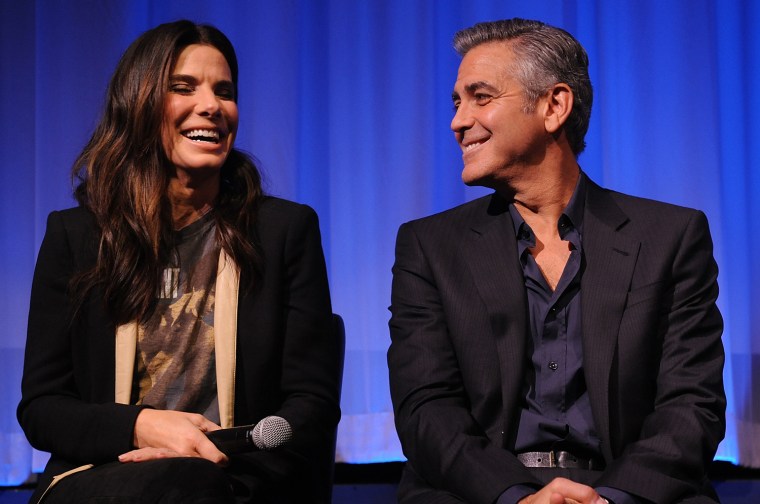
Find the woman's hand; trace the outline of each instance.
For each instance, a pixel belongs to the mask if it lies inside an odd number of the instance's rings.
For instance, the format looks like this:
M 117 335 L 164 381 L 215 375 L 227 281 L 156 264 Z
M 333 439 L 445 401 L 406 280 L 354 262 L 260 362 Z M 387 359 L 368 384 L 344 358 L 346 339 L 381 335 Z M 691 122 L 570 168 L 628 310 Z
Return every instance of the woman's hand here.
M 136 449 L 119 456 L 120 462 L 137 462 L 172 457 L 201 457 L 220 465 L 227 465 L 228 457 L 214 446 L 204 433 L 220 429 L 218 425 L 206 419 L 203 415 L 169 410 L 143 409 L 137 417 L 134 430 L 134 438 L 133 442 Z

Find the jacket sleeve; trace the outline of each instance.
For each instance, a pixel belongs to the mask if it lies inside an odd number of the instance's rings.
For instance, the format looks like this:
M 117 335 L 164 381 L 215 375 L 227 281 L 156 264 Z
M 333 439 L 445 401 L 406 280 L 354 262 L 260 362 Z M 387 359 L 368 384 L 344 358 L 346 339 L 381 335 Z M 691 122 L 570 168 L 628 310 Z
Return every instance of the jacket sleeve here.
M 341 354 L 333 323 L 329 289 L 317 215 L 307 206 L 274 202 L 261 214 L 260 239 L 264 255 L 264 280 L 252 313 L 239 313 L 239 326 L 254 327 L 251 335 L 239 336 L 246 340 L 239 342 L 239 359 L 247 373 L 253 373 L 257 378 L 238 376 L 237 380 L 236 409 L 247 404 L 250 411 L 256 410 L 254 421 L 261 415 L 274 415 L 284 417 L 292 426 L 293 438 L 283 448 L 270 452 L 254 452 L 236 457 L 239 463 L 252 465 L 268 473 L 274 481 L 284 481 L 292 487 L 325 488 L 331 483 L 336 428 L 340 417 L 339 386 L 342 371 Z M 309 498 L 318 502 L 321 496 L 313 495 Z
M 661 298 L 657 328 L 660 332 L 660 348 L 651 350 L 652 358 L 660 357 L 655 373 L 652 400 L 632 405 L 630 397 L 612 397 L 611 401 L 619 403 L 617 409 L 630 419 L 638 413 L 634 408 L 645 411 L 638 432 L 620 432 L 624 445 L 619 448 L 621 452 L 608 466 L 597 485 L 617 488 L 656 502 L 674 502 L 685 496 L 703 493 L 706 482 L 706 471 L 725 432 L 725 398 L 722 375 L 724 360 L 724 352 L 721 340 L 723 325 L 716 303 L 718 292 L 716 263 L 713 258 L 712 243 L 706 219 L 702 212 L 693 212 L 677 238 L 678 243 L 668 265 L 670 271 L 662 275 L 662 283 L 667 294 Z M 634 312 L 638 309 L 629 302 L 629 311 Z M 618 431 L 623 431 L 625 422 L 620 421 Z M 636 378 L 627 380 L 635 387 Z M 642 381 L 637 387 L 644 388 Z
M 100 403 L 91 400 L 86 396 L 92 393 L 89 366 L 94 366 L 93 357 L 113 367 L 113 355 L 94 355 L 85 348 L 86 337 L 77 331 L 77 326 L 73 321 L 74 304 L 70 281 L 78 271 L 77 263 L 82 247 L 80 232 L 71 233 L 72 219 L 65 220 L 61 212 L 52 212 L 48 218 L 47 230 L 38 255 L 32 286 L 24 367 L 22 379 L 22 398 L 17 411 L 18 420 L 31 444 L 38 449 L 74 462 L 97 463 L 116 459 L 118 455 L 131 449 L 132 435 L 135 419 L 141 408 L 114 404 L 113 397 Z
M 394 407 L 397 431 L 405 454 L 414 472 L 432 488 L 450 492 L 471 503 L 492 504 L 506 488 L 518 484 L 539 485 L 515 456 L 491 440 L 471 414 L 469 398 L 460 371 L 459 356 L 452 343 L 447 318 L 462 316 L 448 311 L 443 304 L 435 270 L 426 252 L 430 248 L 435 248 L 435 244 L 422 244 L 413 222 L 400 227 L 396 244 L 396 257 L 393 272 L 390 330 L 392 342 L 388 353 L 391 394 Z
M 283 401 L 279 413 L 290 421 L 293 427 L 296 447 L 302 440 L 306 445 L 332 438 L 340 416 L 338 382 L 340 378 L 339 353 L 332 323 L 330 296 L 317 216 L 312 209 L 307 210 L 300 219 L 294 220 L 288 231 L 285 245 L 284 266 L 285 288 L 283 292 L 285 319 L 283 341 L 282 376 L 280 386 Z

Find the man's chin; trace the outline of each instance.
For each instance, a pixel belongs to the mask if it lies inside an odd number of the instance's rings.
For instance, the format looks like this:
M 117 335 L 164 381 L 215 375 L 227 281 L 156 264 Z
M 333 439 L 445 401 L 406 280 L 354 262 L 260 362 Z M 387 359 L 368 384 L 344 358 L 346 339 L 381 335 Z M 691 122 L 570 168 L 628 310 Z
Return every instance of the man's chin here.
M 469 170 L 465 167 L 461 174 L 461 178 L 463 182 L 466 186 L 473 187 L 492 187 L 491 178 L 485 174 L 476 172 Z

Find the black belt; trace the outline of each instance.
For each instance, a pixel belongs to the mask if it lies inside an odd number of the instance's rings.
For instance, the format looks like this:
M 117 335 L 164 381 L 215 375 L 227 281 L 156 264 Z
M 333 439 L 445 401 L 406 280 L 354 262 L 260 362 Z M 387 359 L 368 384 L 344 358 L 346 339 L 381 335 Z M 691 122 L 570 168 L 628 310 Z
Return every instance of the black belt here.
M 577 468 L 589 470 L 603 470 L 605 465 L 603 461 L 597 458 L 587 458 L 577 457 L 571 453 L 566 451 L 552 451 L 548 452 L 527 452 L 518 454 L 517 458 L 527 467 L 562 468 Z

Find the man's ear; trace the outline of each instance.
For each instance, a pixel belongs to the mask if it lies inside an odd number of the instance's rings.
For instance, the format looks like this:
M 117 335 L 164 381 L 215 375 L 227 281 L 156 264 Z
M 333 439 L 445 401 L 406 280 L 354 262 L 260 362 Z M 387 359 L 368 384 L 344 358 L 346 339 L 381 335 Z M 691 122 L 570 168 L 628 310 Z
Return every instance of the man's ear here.
M 574 98 L 571 88 L 566 83 L 556 83 L 550 90 L 546 96 L 545 109 L 545 127 L 548 132 L 553 134 L 559 131 L 562 126 L 567 120 L 573 108 Z

